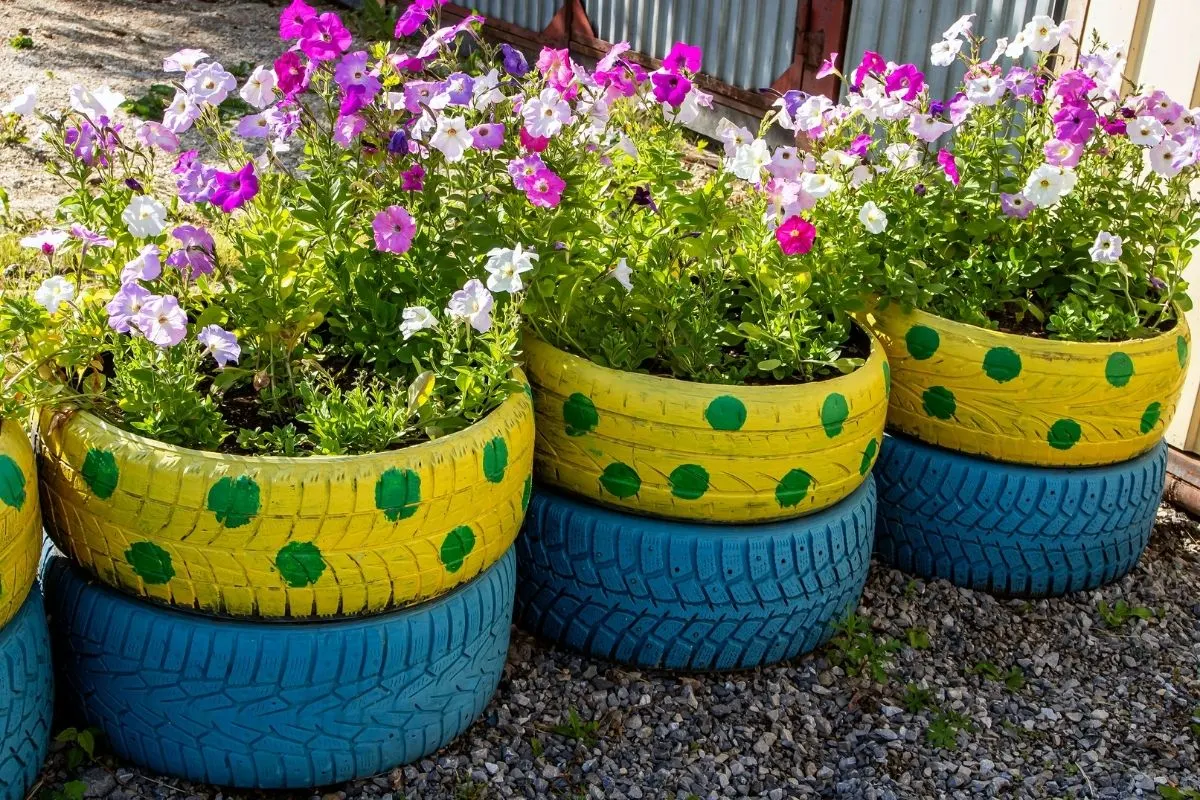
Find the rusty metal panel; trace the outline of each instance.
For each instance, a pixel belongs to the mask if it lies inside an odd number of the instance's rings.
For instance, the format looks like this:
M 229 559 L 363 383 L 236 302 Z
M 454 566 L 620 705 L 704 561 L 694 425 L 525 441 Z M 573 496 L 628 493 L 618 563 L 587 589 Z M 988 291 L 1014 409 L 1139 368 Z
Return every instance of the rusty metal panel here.
M 513 24 L 534 32 L 546 30 L 555 14 L 564 6 L 562 0 L 459 0 L 459 4 L 471 8 L 489 19 L 496 19 Z
M 929 63 L 930 46 L 942 38 L 942 33 L 962 15 L 975 12 L 974 32 L 988 38 L 983 57 L 991 56 L 991 43 L 1000 37 L 1012 37 L 1035 15 L 1046 14 L 1060 21 L 1065 0 L 856 0 L 852 3 L 846 50 L 838 65 L 852 68 L 858 64 L 864 52 L 870 49 L 897 63 L 915 63 L 925 72 L 931 97 L 945 99 L 950 90 L 962 80 L 963 66 L 958 63 L 946 68 L 935 67 Z
M 704 49 L 703 71 L 728 84 L 744 89 L 769 88 L 793 63 L 797 29 L 798 0 L 586 0 L 584 7 L 598 38 L 610 42 L 628 41 L 635 50 L 656 58 L 665 57 L 674 42 L 683 40 Z

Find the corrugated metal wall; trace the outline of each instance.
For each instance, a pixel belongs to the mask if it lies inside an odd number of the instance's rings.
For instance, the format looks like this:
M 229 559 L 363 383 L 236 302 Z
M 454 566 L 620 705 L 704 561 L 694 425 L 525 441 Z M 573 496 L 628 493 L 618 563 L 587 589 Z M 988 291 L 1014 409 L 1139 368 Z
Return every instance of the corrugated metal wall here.
M 925 71 L 931 97 L 945 99 L 951 87 L 959 84 L 964 70 L 958 63 L 947 68 L 935 67 L 929 63 L 929 47 L 942 37 L 942 33 L 963 14 L 976 13 L 974 31 L 988 39 L 983 57 L 991 56 L 991 42 L 1000 37 L 1012 37 L 1034 16 L 1046 13 L 1060 22 L 1064 0 L 852 0 L 847 45 L 838 66 L 851 69 L 858 64 L 864 52 L 870 50 L 898 63 L 915 63 Z
M 585 0 L 585 9 L 598 38 L 611 42 L 628 41 L 635 50 L 657 58 L 665 57 L 673 43 L 680 40 L 703 47 L 704 53 L 703 71 L 731 85 L 746 89 L 768 88 L 793 62 L 798 0 Z
M 536 32 L 543 31 L 550 23 L 554 15 L 562 6 L 561 0 L 458 0 L 461 4 L 477 11 L 485 17 L 502 20 Z

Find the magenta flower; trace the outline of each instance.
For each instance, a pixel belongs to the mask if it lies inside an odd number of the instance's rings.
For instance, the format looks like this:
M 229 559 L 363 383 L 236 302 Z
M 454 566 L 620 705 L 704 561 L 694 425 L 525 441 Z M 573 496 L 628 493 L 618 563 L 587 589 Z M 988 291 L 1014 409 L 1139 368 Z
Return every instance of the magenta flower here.
M 372 225 L 376 246 L 379 251 L 400 254 L 408 251 L 416 231 L 416 226 L 412 217 L 406 209 L 394 205 L 378 213 L 373 220 Z
M 846 151 L 848 154 L 860 157 L 865 157 L 872 142 L 872 137 L 868 134 L 861 134 L 853 140 L 850 146 Z
M 832 52 L 827 59 L 822 62 L 815 76 L 819 80 L 829 76 L 836 72 L 836 64 L 839 54 L 838 52 Z
M 339 116 L 343 118 L 352 116 L 368 106 L 374 98 L 364 86 L 351 86 L 343 92 L 339 109 Z
M 201 275 L 211 273 L 214 268 L 215 244 L 211 235 L 205 229 L 190 225 L 179 225 L 172 231 L 172 235 L 180 244 L 180 249 L 172 253 L 166 260 L 167 265 L 174 267 L 191 279 L 195 279 Z
M 425 176 L 425 169 L 419 164 L 415 164 L 401 174 L 402 189 L 406 191 L 415 192 L 423 191 L 424 185 L 423 180 Z
M 528 152 L 535 154 L 543 152 L 547 149 L 550 140 L 549 137 L 539 136 L 532 135 L 525 127 L 521 127 L 519 138 L 522 147 Z
M 123 284 L 112 300 L 107 303 L 105 308 L 109 316 L 108 326 L 118 333 L 129 333 L 134 319 L 140 312 L 146 301 L 153 297 L 152 293 L 137 283 L 131 281 Z
M 73 238 L 79 239 L 83 244 L 84 249 L 90 246 L 110 248 L 114 246 L 114 241 L 106 236 L 91 231 L 79 223 L 73 223 L 70 227 L 70 232 Z
M 333 60 L 346 51 L 352 42 L 352 36 L 344 26 L 336 13 L 327 12 L 304 21 L 301 27 L 300 49 L 311 59 L 316 62 Z
M 280 38 L 285 40 L 298 39 L 302 34 L 302 26 L 307 20 L 316 18 L 317 14 L 315 9 L 302 0 L 292 0 L 291 4 L 281 12 L 279 32 Z
M 680 106 L 686 98 L 692 86 L 692 82 L 681 74 L 657 71 L 651 77 L 655 99 L 660 103 L 676 107 Z
M 502 123 L 483 123 L 470 130 L 474 147 L 481 151 L 498 149 L 503 146 L 505 130 Z
M 1055 125 L 1056 137 L 1061 140 L 1082 144 L 1086 142 L 1098 123 L 1098 115 L 1089 106 L 1082 104 L 1066 105 L 1057 112 L 1053 118 Z
M 538 155 L 534 154 L 521 159 L 516 159 L 509 162 L 508 171 L 513 180 L 515 188 L 521 191 L 528 191 L 534 177 L 539 173 L 547 169 L 546 165 Z
M 217 186 L 210 199 L 211 203 L 220 207 L 224 212 L 229 213 L 253 199 L 258 193 L 259 185 L 253 162 L 248 162 L 243 168 L 234 173 L 216 171 L 216 178 Z
M 702 63 L 702 49 L 698 46 L 689 45 L 681 41 L 674 44 L 671 50 L 663 61 L 663 68 L 671 72 L 678 72 L 684 69 L 694 73 L 699 71 Z
M 197 335 L 197 340 L 207 353 L 211 355 L 220 367 L 224 367 L 230 362 L 237 363 L 240 357 L 241 349 L 235 334 L 225 330 L 218 325 L 213 324 L 204 327 Z
M 1100 119 L 1100 125 L 1109 135 L 1116 136 L 1127 135 L 1128 121 L 1119 116 L 1105 116 Z
M 783 253 L 788 256 L 803 255 L 810 251 L 815 241 L 815 227 L 810 223 L 798 215 L 793 215 L 775 230 L 775 234 L 780 247 Z
M 947 178 L 956 186 L 960 185 L 961 179 L 953 154 L 944 148 L 938 152 L 937 161 L 942 167 Z
M 878 53 L 871 51 L 865 51 L 859 66 L 852 72 L 852 86 L 856 89 L 861 89 L 864 81 L 871 73 L 883 73 L 886 69 L 886 61 Z
M 535 206 L 550 208 L 556 207 L 560 202 L 562 193 L 566 185 L 560 177 L 550 169 L 542 169 L 533 176 L 525 190 L 528 199 Z
M 560 92 L 565 92 L 571 88 L 575 78 L 574 69 L 567 49 L 554 49 L 547 47 L 542 50 L 536 63 L 536 68 L 546 79 L 548 85 Z
M 284 53 L 275 60 L 273 68 L 277 78 L 277 87 L 284 96 L 285 100 L 290 100 L 307 88 L 309 77 L 308 70 L 300 55 L 294 51 L 289 51 Z
M 176 345 L 186 336 L 187 316 L 180 306 L 176 297 L 170 295 L 164 296 L 151 295 L 143 300 L 138 311 L 131 319 L 131 324 L 139 330 L 150 342 L 164 348 Z
M 1094 80 L 1081 70 L 1070 70 L 1062 74 L 1054 83 L 1051 89 L 1051 96 L 1061 97 L 1065 104 L 1082 104 L 1087 103 L 1087 94 L 1096 88 L 1096 84 Z
M 425 22 L 429 19 L 432 8 L 439 4 L 444 4 L 445 0 L 439 3 L 434 0 L 414 0 L 400 16 L 395 27 L 394 34 L 396 38 L 408 37 L 416 33 Z
M 339 118 L 334 126 L 333 138 L 336 143 L 343 148 L 349 148 L 366 127 L 366 119 L 356 114 L 351 114 Z
M 885 92 L 890 96 L 898 98 L 907 102 L 915 99 L 925 87 L 925 81 L 923 73 L 913 64 L 904 64 L 891 71 L 885 78 Z
M 1027 217 L 1034 207 L 1032 203 L 1021 193 L 1012 194 L 1006 193 L 1001 193 L 1001 204 L 1003 213 L 1012 218 L 1023 219 Z

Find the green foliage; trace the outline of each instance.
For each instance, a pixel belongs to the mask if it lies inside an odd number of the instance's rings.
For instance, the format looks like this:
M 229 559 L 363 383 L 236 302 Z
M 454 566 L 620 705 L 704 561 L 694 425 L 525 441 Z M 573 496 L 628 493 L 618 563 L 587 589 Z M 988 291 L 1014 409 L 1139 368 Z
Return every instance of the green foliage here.
M 902 699 L 903 707 L 911 714 L 916 714 L 926 709 L 933 707 L 934 702 L 933 693 L 930 689 L 921 687 L 914 683 L 908 683 L 905 687 Z
M 556 734 L 592 747 L 598 740 L 599 722 L 592 720 L 584 721 L 573 706 L 568 711 L 568 717 L 566 721 L 554 726 L 551 731 Z
M 8 41 L 10 47 L 16 50 L 28 50 L 34 48 L 34 41 L 31 36 L 24 32 L 22 32 L 11 37 Z
M 1164 784 L 1157 787 L 1158 795 L 1166 800 L 1200 800 L 1200 790 L 1187 787 L 1179 787 Z
M 1018 691 L 1024 687 L 1025 683 L 1024 671 L 1014 664 L 1006 672 L 992 662 L 983 661 L 968 669 L 968 674 L 980 676 L 989 681 L 1004 683 L 1006 687 L 1012 691 Z
M 65 756 L 67 769 L 72 772 L 84 764 L 95 762 L 96 752 L 98 729 L 90 728 L 81 730 L 74 727 L 69 727 L 59 732 L 55 737 L 55 741 L 65 745 Z
M 403 388 L 391 386 L 378 380 L 361 382 L 346 390 L 327 381 L 311 380 L 299 385 L 299 396 L 305 410 L 297 415 L 297 420 L 307 426 L 306 438 L 311 440 L 316 453 L 327 455 L 342 455 L 385 451 L 402 443 L 413 434 L 413 415 L 409 408 L 407 392 Z
M 65 782 L 60 789 L 47 789 L 43 790 L 40 796 L 43 800 L 83 800 L 87 787 L 87 783 L 77 779 Z
M 115 398 L 121 418 L 135 431 L 165 443 L 211 450 L 219 449 L 230 432 L 213 395 L 201 393 L 202 375 L 200 368 L 202 355 L 197 347 L 190 343 L 164 350 L 142 339 L 131 339 L 114 352 L 114 370 L 109 395 Z
M 906 635 L 909 646 L 917 650 L 922 650 L 929 649 L 931 643 L 928 631 L 921 627 L 912 627 L 907 630 Z
M 871 621 L 853 612 L 837 626 L 837 632 L 830 642 L 828 655 L 832 664 L 843 666 L 850 675 L 867 676 L 876 683 L 886 683 L 888 676 L 887 668 L 894 654 L 901 649 L 901 643 L 892 638 L 881 638 L 874 636 Z
M 1132 619 L 1150 620 L 1155 617 L 1154 611 L 1147 607 L 1129 605 L 1124 599 L 1119 599 L 1111 605 L 1106 601 L 1102 600 L 1097 603 L 1097 612 L 1104 623 L 1111 628 L 1120 628 Z
M 933 747 L 950 750 L 957 749 L 958 745 L 957 737 L 960 732 L 973 732 L 974 727 L 969 718 L 960 713 L 952 711 L 938 713 L 931 721 L 926 731 L 926 738 Z

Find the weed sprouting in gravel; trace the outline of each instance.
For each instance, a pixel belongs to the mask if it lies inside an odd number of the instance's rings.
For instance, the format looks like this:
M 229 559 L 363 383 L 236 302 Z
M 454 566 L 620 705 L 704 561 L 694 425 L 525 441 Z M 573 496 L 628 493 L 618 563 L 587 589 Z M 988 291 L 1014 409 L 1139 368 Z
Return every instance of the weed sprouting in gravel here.
M 1104 623 L 1111 628 L 1119 628 L 1133 618 L 1148 620 L 1155 618 L 1155 613 L 1153 609 L 1142 606 L 1131 606 L 1124 599 L 1120 599 L 1110 606 L 1106 601 L 1100 601 L 1097 605 L 1097 612 Z
M 22 32 L 11 37 L 8 42 L 11 47 L 16 50 L 28 50 L 34 48 L 34 42 L 31 36 L 24 32 Z
M 908 629 L 906 633 L 908 645 L 914 649 L 919 650 L 926 650 L 931 646 L 931 642 L 929 634 L 927 630 L 919 626 L 915 626 Z
M 922 711 L 933 707 L 933 691 L 927 688 L 921 687 L 914 683 L 910 683 L 905 686 L 902 702 L 904 708 L 911 714 L 917 714 Z
M 569 739 L 591 746 L 598 742 L 599 721 L 584 721 L 579 715 L 575 708 L 571 707 L 568 711 L 568 718 L 566 722 L 558 724 L 552 728 L 551 732 Z
M 958 744 L 957 739 L 958 733 L 974 731 L 974 727 L 969 718 L 958 712 L 948 711 L 939 713 L 931 722 L 926 731 L 926 737 L 931 745 L 938 748 L 952 750 L 957 748 Z
M 837 626 L 837 633 L 831 641 L 828 657 L 833 664 L 843 666 L 851 676 L 867 675 L 878 684 L 886 683 L 888 676 L 888 667 L 894 654 L 901 648 L 901 642 L 891 637 L 881 638 L 874 636 L 871 620 L 852 613 Z
M 1190 788 L 1165 785 L 1160 785 L 1157 789 L 1159 796 L 1167 800 L 1200 800 L 1200 790 Z

